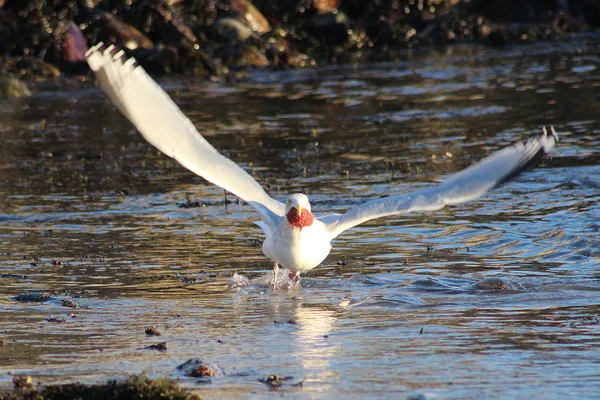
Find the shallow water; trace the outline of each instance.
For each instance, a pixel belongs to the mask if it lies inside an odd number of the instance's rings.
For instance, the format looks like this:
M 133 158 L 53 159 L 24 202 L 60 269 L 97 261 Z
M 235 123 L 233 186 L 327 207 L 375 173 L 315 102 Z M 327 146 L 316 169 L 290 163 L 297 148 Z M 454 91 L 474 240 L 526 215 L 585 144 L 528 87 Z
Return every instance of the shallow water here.
M 0 388 L 12 387 L 10 372 L 33 375 L 35 382 L 97 381 L 140 372 L 177 378 L 206 398 L 272 397 L 273 389 L 258 381 L 272 374 L 294 377 L 277 390 L 293 398 L 479 398 L 593 398 L 599 393 L 600 337 L 600 192 L 599 47 L 580 41 L 493 50 L 467 47 L 417 53 L 395 64 L 336 67 L 302 71 L 254 73 L 247 82 L 224 84 L 170 80 L 162 82 L 210 143 L 253 173 L 274 197 L 281 199 L 291 192 L 307 192 L 316 211 L 339 211 L 389 193 L 408 192 L 433 183 L 497 149 L 540 132 L 541 125 L 554 125 L 562 138 L 557 148 L 539 167 L 477 201 L 431 213 L 407 215 L 373 221 L 341 235 L 324 264 L 303 276 L 301 290 L 276 294 L 258 285 L 227 288 L 234 277 L 264 278 L 272 266 L 260 251 L 261 236 L 253 209 L 192 174 L 148 145 L 96 89 L 40 93 L 31 99 L 0 103 L 0 340 Z M 175 368 L 194 356 L 221 367 L 227 375 L 213 377 L 209 383 L 179 376 Z M 52 297 L 41 302 L 14 301 L 14 296 L 29 292 L 48 292 Z M 165 352 L 141 349 L 158 341 L 168 344 Z M 144 327 L 156 326 L 163 336 L 146 337 Z M 68 308 L 60 301 L 71 299 L 81 308 Z M 47 322 L 48 317 L 65 318 L 63 323 Z

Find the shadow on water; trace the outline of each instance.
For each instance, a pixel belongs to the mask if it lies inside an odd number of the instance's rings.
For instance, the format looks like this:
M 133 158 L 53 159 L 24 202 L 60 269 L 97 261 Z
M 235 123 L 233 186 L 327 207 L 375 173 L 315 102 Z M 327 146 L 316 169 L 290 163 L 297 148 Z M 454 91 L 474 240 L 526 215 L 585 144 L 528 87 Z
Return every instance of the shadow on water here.
M 39 94 L 32 98 L 0 105 L 0 335 L 0 370 L 30 374 L 42 382 L 94 381 L 146 371 L 153 376 L 173 376 L 208 398 L 266 397 L 271 390 L 258 380 L 273 374 L 305 381 L 302 386 L 285 385 L 280 389 L 303 398 L 421 395 L 448 398 L 593 397 L 600 389 L 597 378 L 600 319 L 599 275 L 600 255 L 600 152 L 598 47 L 577 42 L 492 50 L 465 47 L 416 55 L 409 61 L 389 64 L 256 74 L 252 80 L 224 86 L 203 82 L 166 81 L 164 85 L 214 146 L 249 170 L 277 199 L 300 190 L 310 195 L 314 211 L 339 212 L 372 198 L 415 190 L 461 169 L 494 150 L 539 132 L 540 126 L 554 124 L 562 139 L 555 152 L 538 168 L 477 201 L 427 214 L 402 215 L 365 224 L 341 236 L 323 265 L 305 275 L 298 290 L 276 294 L 257 284 L 227 288 L 233 276 L 265 280 L 272 264 L 262 256 L 253 210 L 154 151 L 96 90 Z M 207 382 L 180 376 L 175 368 L 194 356 L 218 366 L 226 373 Z M 143 349 L 158 342 L 166 342 L 166 351 Z M 12 376 L 2 372 L 0 386 L 10 387 Z M 146 326 L 155 326 L 162 336 L 146 336 Z

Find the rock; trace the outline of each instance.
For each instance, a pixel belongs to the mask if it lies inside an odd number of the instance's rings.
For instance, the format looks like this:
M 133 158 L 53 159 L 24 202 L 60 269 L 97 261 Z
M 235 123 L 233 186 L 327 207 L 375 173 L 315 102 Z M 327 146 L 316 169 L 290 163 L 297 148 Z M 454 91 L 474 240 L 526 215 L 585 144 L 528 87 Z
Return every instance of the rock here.
M 81 0 L 82 5 L 85 7 L 91 8 L 95 8 L 102 0 Z
M 214 26 L 214 30 L 217 35 L 223 40 L 243 42 L 253 35 L 253 31 L 248 27 L 238 20 L 233 18 L 222 18 L 215 22 Z
M 28 376 L 16 376 L 13 378 L 13 382 L 15 389 L 32 388 L 33 384 L 31 376 L 27 375 Z
M 399 49 L 427 43 L 435 45 L 461 41 L 477 41 L 494 45 L 527 41 L 558 39 L 573 32 L 593 30 L 591 26 L 600 25 L 600 0 L 421 0 L 417 1 L 311 0 L 292 1 L 242 0 L 60 0 L 46 1 L 0 0 L 0 53 L 7 55 L 35 56 L 68 71 L 85 64 L 83 58 L 87 45 L 102 41 L 124 48 L 152 73 L 184 73 L 201 74 L 240 73 L 226 67 L 237 66 L 284 68 L 309 66 L 316 64 L 315 56 L 321 62 L 339 62 L 353 55 L 364 55 L 366 62 L 397 58 Z M 37 80 L 60 75 L 52 73 L 37 76 L 26 68 L 26 74 Z M 20 73 L 12 72 L 16 77 L 23 78 Z
M 210 367 L 204 365 L 200 365 L 192 370 L 188 376 L 193 377 L 198 377 L 215 376 L 215 374 Z
M 513 291 L 524 290 L 525 288 L 521 283 L 504 278 L 496 277 L 489 277 L 480 281 L 468 286 L 469 289 L 477 290 L 498 291 Z
M 284 385 L 295 386 L 301 386 L 304 380 L 297 381 L 293 382 L 289 382 L 295 380 L 294 376 L 289 376 L 281 377 L 277 375 L 271 375 L 265 378 L 259 379 L 259 381 L 267 385 L 272 388 L 278 388 Z
M 23 97 L 30 96 L 31 92 L 27 85 L 21 80 L 9 75 L 4 76 L 0 76 L 0 97 Z
M 341 0 L 313 0 L 313 7 L 320 13 L 325 13 L 332 12 L 338 9 L 340 6 L 342 2 Z
M 198 358 L 192 358 L 177 367 L 176 370 L 182 374 L 189 377 L 221 377 L 226 375 L 225 371 L 218 365 L 213 363 L 207 363 L 203 361 Z
M 267 32 L 271 31 L 271 27 L 269 23 L 259 10 L 248 0 L 232 0 L 229 2 L 224 2 L 229 4 L 228 12 L 222 13 L 224 15 L 214 23 L 213 30 L 220 38 L 225 40 L 242 42 L 254 35 L 258 36 Z
M 272 387 L 278 387 L 282 385 L 282 378 L 276 375 L 271 375 L 266 378 L 264 378 L 260 381 Z
M 406 400 L 428 400 L 432 397 L 430 397 L 424 394 L 420 394 L 420 393 L 418 394 L 413 394 L 408 396 Z
M 15 279 L 25 279 L 29 278 L 25 275 L 11 274 L 0 274 L 0 278 Z
M 261 34 L 271 31 L 271 27 L 268 21 L 258 9 L 248 0 L 233 0 L 231 3 L 231 11 L 233 12 L 233 16 L 242 22 L 254 32 Z
M 47 318 L 46 317 L 45 321 L 51 323 L 63 323 L 67 321 L 63 318 L 51 317 Z
M 331 12 L 314 15 L 307 26 L 307 32 L 313 36 L 320 39 L 323 42 L 329 45 L 339 45 L 345 43 L 348 38 L 349 20 L 344 13 L 338 12 Z
M 166 342 L 161 342 L 151 345 L 150 345 L 140 349 L 147 350 L 167 351 L 167 346 Z
M 69 299 L 63 299 L 61 300 L 61 304 L 63 307 L 76 308 L 80 308 L 78 304 L 74 301 Z
M 269 62 L 265 54 L 262 53 L 259 49 L 254 46 L 244 46 L 237 65 L 244 67 L 264 67 L 269 65 Z
M 145 327 L 145 334 L 149 336 L 161 336 L 161 334 L 156 327 L 152 326 L 149 326 Z
M 150 74 L 156 75 L 175 72 L 180 73 L 192 73 L 198 75 L 209 73 L 216 74 L 220 67 L 218 60 L 214 60 L 201 49 L 177 48 L 170 46 L 161 48 L 157 47 L 150 49 L 139 48 L 130 52 L 130 56 L 135 58 L 139 64 Z
M 295 47 L 288 42 L 286 34 L 283 30 L 277 30 L 274 35 L 269 38 L 270 45 L 265 50 L 265 54 L 269 62 L 270 66 L 280 69 L 295 68 L 301 68 L 316 65 L 316 61 L 307 56 L 306 54 L 298 52 Z
M 43 302 L 48 301 L 53 299 L 49 293 L 45 292 L 29 292 L 27 293 L 23 293 L 18 295 L 11 298 L 11 300 L 19 302 Z
M 177 8 L 171 7 L 167 4 L 163 3 L 161 4 L 152 6 L 153 11 L 155 12 L 157 16 L 154 20 L 154 29 L 163 32 L 161 40 L 166 43 L 187 47 L 191 46 L 193 47 L 197 46 L 198 39 L 191 29 L 185 22 L 182 14 Z
M 70 22 L 67 27 L 61 45 L 64 61 L 70 63 L 85 62 L 86 60 L 85 54 L 88 49 L 87 42 L 78 26 L 74 22 Z
M 1 69 L 4 74 L 11 74 L 30 80 L 39 80 L 41 77 L 45 79 L 50 78 L 54 79 L 60 76 L 61 74 L 58 68 L 38 58 L 29 56 L 22 56 L 18 57 L 5 57 L 0 60 Z
M 99 33 L 96 41 L 102 41 L 106 44 L 113 44 L 118 47 L 133 50 L 140 48 L 148 49 L 154 47 L 153 42 L 137 29 L 131 25 L 125 23 L 118 18 L 109 13 L 101 12 L 96 20 L 90 24 L 90 28 L 97 29 Z

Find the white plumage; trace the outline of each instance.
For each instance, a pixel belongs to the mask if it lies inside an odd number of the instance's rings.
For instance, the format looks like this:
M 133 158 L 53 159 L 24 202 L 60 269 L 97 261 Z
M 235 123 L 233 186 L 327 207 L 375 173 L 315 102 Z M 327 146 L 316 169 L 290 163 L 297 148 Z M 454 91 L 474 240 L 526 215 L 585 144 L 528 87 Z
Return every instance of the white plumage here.
M 423 189 L 411 194 L 394 195 L 367 202 L 342 214 L 329 215 L 320 219 L 314 218 L 307 197 L 301 194 L 291 195 L 285 204 L 272 199 L 256 181 L 243 169 L 221 154 L 202 137 L 191 122 L 171 99 L 133 58 L 125 61 L 122 51 L 115 54 L 112 46 L 102 51 L 101 43 L 88 50 L 87 60 L 100 85 L 114 104 L 151 144 L 170 157 L 174 158 L 186 168 L 239 197 L 255 207 L 262 217 L 262 221 L 257 223 L 267 236 L 263 244 L 263 253 L 275 263 L 275 274 L 279 264 L 292 271 L 289 278 L 298 278 L 299 272 L 312 269 L 320 264 L 331 251 L 330 242 L 344 231 L 372 219 L 403 213 L 431 211 L 474 199 L 516 176 L 539 161 L 542 157 L 553 149 L 558 139 L 553 127 L 549 135 L 544 127 L 541 135 L 498 151 L 453 176 L 441 184 Z

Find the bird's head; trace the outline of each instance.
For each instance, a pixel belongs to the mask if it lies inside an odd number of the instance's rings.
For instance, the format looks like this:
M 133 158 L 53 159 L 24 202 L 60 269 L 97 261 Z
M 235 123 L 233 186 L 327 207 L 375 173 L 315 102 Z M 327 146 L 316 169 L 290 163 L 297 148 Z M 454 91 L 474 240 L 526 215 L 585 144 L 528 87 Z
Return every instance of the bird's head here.
M 289 196 L 286 202 L 285 213 L 289 224 L 294 227 L 300 229 L 312 225 L 315 218 L 311 211 L 311 207 L 307 196 L 303 194 L 294 194 Z

